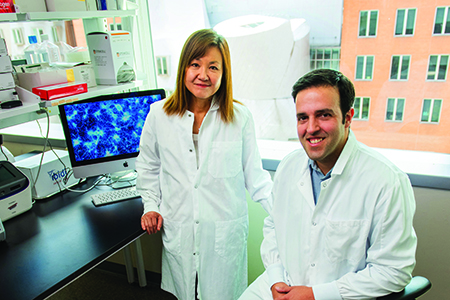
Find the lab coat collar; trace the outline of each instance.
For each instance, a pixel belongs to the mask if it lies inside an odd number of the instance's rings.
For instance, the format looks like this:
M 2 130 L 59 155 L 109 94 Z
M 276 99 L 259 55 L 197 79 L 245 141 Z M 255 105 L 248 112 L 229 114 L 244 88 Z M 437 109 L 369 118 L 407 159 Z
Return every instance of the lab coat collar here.
M 334 167 L 333 168 L 332 175 L 341 175 L 351 156 L 354 151 L 355 147 L 356 149 L 357 142 L 356 138 L 354 134 L 350 129 L 347 141 Z
M 210 110 L 212 111 L 220 109 L 219 108 L 219 101 L 218 101 L 216 96 L 213 96 L 213 98 L 211 104 Z

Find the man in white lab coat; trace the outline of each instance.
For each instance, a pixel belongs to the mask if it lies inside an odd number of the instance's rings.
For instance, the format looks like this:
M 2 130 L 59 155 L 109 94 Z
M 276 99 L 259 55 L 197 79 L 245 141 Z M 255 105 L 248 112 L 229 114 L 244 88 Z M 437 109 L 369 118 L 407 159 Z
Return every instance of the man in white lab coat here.
M 370 299 L 400 291 L 409 283 L 414 266 L 417 240 L 412 224 L 415 210 L 415 202 L 411 185 L 407 175 L 379 153 L 358 142 L 350 128 L 354 111 L 352 107 L 355 95 L 353 84 L 339 72 L 325 69 L 312 71 L 299 79 L 293 88 L 293 96 L 296 102 L 298 135 L 303 148 L 290 154 L 280 163 L 274 179 L 272 212 L 264 223 L 264 238 L 261 248 L 261 254 L 266 270 L 244 293 L 240 299 L 319 299 Z

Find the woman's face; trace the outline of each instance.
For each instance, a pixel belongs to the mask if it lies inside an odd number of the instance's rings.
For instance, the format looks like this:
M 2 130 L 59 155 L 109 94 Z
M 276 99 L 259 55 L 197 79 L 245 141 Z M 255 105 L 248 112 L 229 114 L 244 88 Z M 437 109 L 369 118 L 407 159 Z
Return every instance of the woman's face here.
M 220 87 L 223 70 L 223 61 L 221 53 L 217 47 L 210 47 L 203 57 L 192 60 L 186 70 L 185 83 L 187 89 L 191 92 L 193 96 L 199 100 L 210 100 Z

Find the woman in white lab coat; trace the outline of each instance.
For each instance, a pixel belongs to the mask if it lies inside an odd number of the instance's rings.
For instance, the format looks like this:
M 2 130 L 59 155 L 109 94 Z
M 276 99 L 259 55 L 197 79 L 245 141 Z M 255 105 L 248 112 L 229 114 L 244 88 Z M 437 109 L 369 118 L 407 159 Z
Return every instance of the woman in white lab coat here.
M 272 184 L 270 176 L 263 168 L 256 142 L 253 119 L 248 109 L 232 98 L 231 66 L 229 49 L 225 39 L 212 30 L 204 29 L 193 33 L 186 42 L 182 50 L 178 69 L 176 90 L 168 99 L 153 104 L 143 129 L 140 146 L 140 154 L 136 163 L 138 178 L 137 186 L 143 199 L 144 211 L 141 222 L 142 228 L 150 234 L 161 230 L 163 242 L 162 267 L 162 289 L 169 291 L 181 300 L 203 299 L 210 300 L 236 300 L 247 286 L 247 248 L 248 222 L 246 189 L 254 201 L 260 202 L 266 211 L 270 210 L 269 198 Z

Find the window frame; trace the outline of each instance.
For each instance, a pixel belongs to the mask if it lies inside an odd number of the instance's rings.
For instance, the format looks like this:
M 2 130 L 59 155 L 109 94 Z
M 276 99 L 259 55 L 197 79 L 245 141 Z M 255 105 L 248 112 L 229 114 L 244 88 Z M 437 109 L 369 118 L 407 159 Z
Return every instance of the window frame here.
M 420 123 L 423 124 L 439 124 L 440 122 L 441 115 L 442 111 L 443 99 L 437 98 L 424 98 L 422 101 L 422 106 L 420 118 Z M 425 105 L 425 101 L 427 100 L 431 100 L 430 109 L 428 117 L 428 121 L 423 121 L 423 117 Z M 438 119 L 437 121 L 432 121 L 431 119 L 433 115 L 435 106 L 435 101 L 440 101 L 440 103 Z
M 355 81 L 372 81 L 374 76 L 375 62 L 375 56 L 373 55 L 358 55 L 356 56 L 355 69 Z M 359 58 L 362 57 L 364 58 L 363 71 L 363 78 L 357 78 L 358 70 L 358 58 Z M 370 79 L 367 79 L 367 59 L 368 57 L 372 57 L 373 58 L 372 63 L 372 67 Z
M 438 82 L 444 82 L 446 81 L 449 67 L 450 55 L 448 54 L 430 54 L 429 56 L 427 69 L 426 76 L 426 81 L 431 82 L 435 81 Z M 447 61 L 445 73 L 445 77 L 446 78 L 442 79 L 437 78 L 439 74 L 439 69 L 441 65 L 441 62 L 442 56 L 446 56 L 447 57 Z M 431 58 L 436 56 L 438 59 L 436 64 L 436 68 L 434 72 L 434 79 L 429 79 L 430 70 Z
M 386 122 L 399 123 L 403 122 L 405 112 L 406 102 L 406 98 L 396 97 L 388 97 L 386 101 L 385 121 Z M 388 119 L 387 114 L 388 112 L 389 100 L 392 100 L 390 99 L 394 100 L 394 106 L 392 114 L 392 119 Z M 396 117 L 398 113 L 398 104 L 399 100 L 403 100 L 403 104 L 401 118 L 400 120 L 397 120 Z
M 361 10 L 359 13 L 359 19 L 358 17 L 359 22 L 358 27 L 358 38 L 376 38 L 377 36 L 378 28 L 379 14 L 379 10 Z M 361 21 L 362 13 L 364 13 L 365 12 L 369 13 L 368 14 L 366 22 L 366 26 L 365 31 L 366 29 L 366 33 L 365 35 L 361 35 Z M 376 14 L 375 34 L 374 35 L 370 35 L 370 26 L 371 14 L 374 12 L 376 12 L 377 16 Z
M 411 55 L 405 54 L 407 55 L 392 55 L 391 60 L 390 70 L 389 79 L 391 81 L 407 81 L 409 80 L 409 76 L 411 63 Z M 405 57 L 409 57 L 409 60 L 407 74 L 406 79 L 400 78 L 402 73 L 403 61 L 404 61 L 403 58 Z M 394 57 L 399 57 L 399 63 L 397 71 L 397 78 L 392 78 L 392 69 L 394 62 Z
M 363 96 L 357 96 L 359 97 L 355 97 L 355 101 L 353 107 L 355 111 L 355 113 L 353 117 L 353 120 L 364 121 L 369 121 L 370 111 L 371 97 Z M 367 118 L 362 118 L 363 114 L 364 106 L 364 100 L 368 99 L 367 112 Z M 358 109 L 358 117 L 357 115 L 357 111 L 355 107 L 355 105 L 357 101 L 357 99 L 360 99 L 360 106 Z
M 320 69 L 323 68 L 327 68 L 339 71 L 340 69 L 340 53 L 341 49 L 338 47 L 318 47 L 316 48 L 310 48 L 310 70 Z M 329 59 L 325 57 L 325 51 L 326 51 L 329 50 L 330 52 L 330 57 Z M 323 58 L 318 58 L 319 53 L 317 52 L 321 50 L 323 50 L 323 55 L 322 53 Z M 334 52 L 337 51 L 338 58 L 333 58 L 333 52 Z M 326 62 L 330 64 L 329 68 L 324 66 Z M 322 66 L 318 66 L 318 63 L 322 63 Z M 337 68 L 333 67 L 335 66 L 337 62 Z
M 395 24 L 394 29 L 394 37 L 412 37 L 414 36 L 416 23 L 417 17 L 417 8 L 398 8 L 396 14 Z M 409 18 L 409 12 L 410 10 L 414 10 L 414 22 L 412 30 L 413 31 L 411 34 L 407 34 L 406 31 Z M 401 34 L 397 34 L 396 32 L 398 24 L 398 15 L 401 10 L 405 11 L 405 15 L 402 26 L 402 32 Z
M 446 25 L 445 27 L 446 21 L 447 20 L 449 20 L 450 22 L 450 6 L 437 6 L 436 8 L 434 21 L 433 23 L 432 34 L 433 36 L 450 35 L 450 29 L 448 33 L 445 32 Z M 440 25 L 442 26 L 441 31 L 440 33 L 436 33 L 436 30 L 438 11 L 440 8 L 444 8 L 445 9 L 443 19 L 443 23 Z

